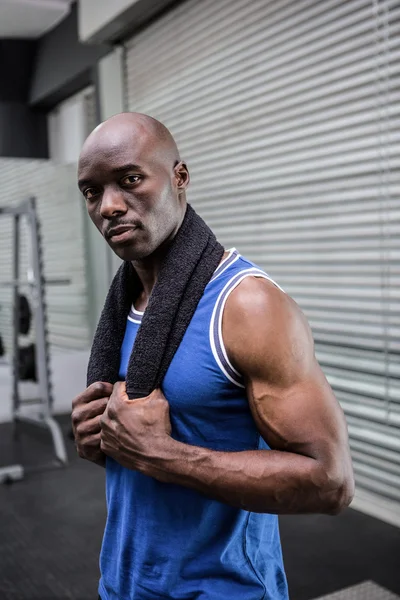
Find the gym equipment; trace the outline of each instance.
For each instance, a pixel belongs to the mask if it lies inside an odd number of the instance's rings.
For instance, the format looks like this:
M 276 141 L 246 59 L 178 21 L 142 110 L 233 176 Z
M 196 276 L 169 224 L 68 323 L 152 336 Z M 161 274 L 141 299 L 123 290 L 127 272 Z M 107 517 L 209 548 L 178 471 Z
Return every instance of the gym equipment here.
M 35 344 L 30 344 L 30 345 L 23 347 L 18 348 L 18 379 L 21 381 L 32 381 L 37 382 L 36 355 Z
M 13 286 L 13 367 L 12 371 L 13 385 L 13 420 L 15 425 L 24 422 L 46 428 L 51 433 L 55 458 L 48 464 L 28 469 L 19 464 L 0 467 L 0 482 L 11 482 L 22 478 L 28 470 L 38 470 L 52 466 L 63 466 L 67 464 L 67 454 L 63 436 L 59 425 L 52 416 L 53 403 L 47 334 L 47 324 L 45 294 L 45 285 L 52 284 L 61 285 L 70 283 L 65 279 L 44 280 L 40 228 L 36 212 L 36 198 L 30 198 L 18 205 L 9 207 L 0 207 L 0 216 L 7 215 L 11 216 L 14 222 L 13 239 L 13 281 L 0 283 Z M 21 217 L 25 217 L 28 223 L 31 238 L 32 258 L 32 269 L 28 282 L 20 281 L 20 233 Z M 19 395 L 19 382 L 28 379 L 38 382 L 39 398 L 24 400 Z M 35 343 L 25 347 L 19 347 L 19 335 L 29 332 L 32 318 L 35 326 Z M 27 299 L 19 292 L 21 285 L 29 285 L 32 301 L 32 309 Z M 30 413 L 24 411 L 24 405 L 30 405 Z
M 32 315 L 29 303 L 27 297 L 22 294 L 18 296 L 19 306 L 19 333 L 22 335 L 27 335 L 29 332 L 31 324 Z

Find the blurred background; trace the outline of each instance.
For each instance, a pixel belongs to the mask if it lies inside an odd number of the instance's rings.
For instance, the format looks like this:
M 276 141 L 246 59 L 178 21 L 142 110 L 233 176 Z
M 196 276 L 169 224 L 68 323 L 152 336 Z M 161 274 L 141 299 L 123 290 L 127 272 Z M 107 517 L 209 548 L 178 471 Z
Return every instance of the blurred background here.
M 400 91 L 400 0 L 84 0 L 0 0 L 0 468 L 0 479 L 14 484 L 0 486 L 0 597 L 7 599 L 88 599 L 97 597 L 98 555 L 105 520 L 104 471 L 77 459 L 72 441 L 68 437 L 71 399 L 84 388 L 90 344 L 107 290 L 119 262 L 90 222 L 76 184 L 76 164 L 84 138 L 102 120 L 124 110 L 149 113 L 170 128 L 192 175 L 188 198 L 226 247 L 234 247 L 269 273 L 301 306 L 312 326 L 319 361 L 347 416 L 357 487 L 352 507 L 336 518 L 319 515 L 281 518 L 282 543 L 291 597 L 295 600 L 318 598 L 384 600 L 400 598 Z M 52 469 L 54 456 L 64 469 Z M 25 201 L 35 196 L 36 206 Z

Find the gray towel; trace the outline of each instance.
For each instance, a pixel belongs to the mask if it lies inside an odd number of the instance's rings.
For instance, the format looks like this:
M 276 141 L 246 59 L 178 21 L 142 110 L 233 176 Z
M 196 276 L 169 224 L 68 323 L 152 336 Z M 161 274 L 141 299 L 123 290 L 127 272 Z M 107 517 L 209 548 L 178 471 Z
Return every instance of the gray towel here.
M 155 389 L 160 386 L 172 359 L 180 343 L 206 287 L 223 255 L 224 249 L 206 224 L 195 212 L 189 204 L 183 222 L 166 255 L 143 317 L 129 361 L 126 379 L 127 395 L 131 399 L 147 396 Z M 88 367 L 87 380 L 88 385 L 96 381 L 116 382 L 119 377 L 120 353 L 125 331 L 127 318 L 132 304 L 142 289 L 140 281 L 131 263 L 125 261 L 118 271 L 111 285 L 99 322 L 93 343 Z

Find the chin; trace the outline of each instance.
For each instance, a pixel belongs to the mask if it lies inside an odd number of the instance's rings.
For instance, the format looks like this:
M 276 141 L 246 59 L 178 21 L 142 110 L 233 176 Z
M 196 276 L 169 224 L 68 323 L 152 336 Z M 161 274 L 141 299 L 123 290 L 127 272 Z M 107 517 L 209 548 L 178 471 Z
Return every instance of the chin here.
M 147 248 L 142 247 L 138 246 L 127 245 L 127 246 L 111 247 L 113 251 L 121 260 L 125 261 L 130 262 L 143 259 L 150 255 L 152 251 Z

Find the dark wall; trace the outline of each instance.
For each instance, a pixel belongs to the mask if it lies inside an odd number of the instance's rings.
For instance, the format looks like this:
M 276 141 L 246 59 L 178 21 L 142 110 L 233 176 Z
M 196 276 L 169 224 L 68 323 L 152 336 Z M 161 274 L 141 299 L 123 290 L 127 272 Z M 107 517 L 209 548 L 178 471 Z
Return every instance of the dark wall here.
M 47 158 L 48 154 L 47 143 L 46 116 L 42 111 L 30 108 L 28 104 L 29 93 L 34 65 L 37 43 L 31 40 L 9 39 L 0 39 L 0 156 L 36 158 Z
M 92 74 L 98 60 L 108 53 L 111 48 L 107 45 L 86 45 L 79 42 L 78 36 L 77 10 L 76 5 L 72 5 L 70 14 L 55 28 L 40 39 L 37 50 L 32 83 L 29 98 L 30 105 L 43 108 L 50 109 L 60 102 L 93 82 Z
M 30 158 L 48 158 L 47 125 L 46 114 L 31 109 L 24 103 L 0 103 L 0 157 L 7 157 Z

